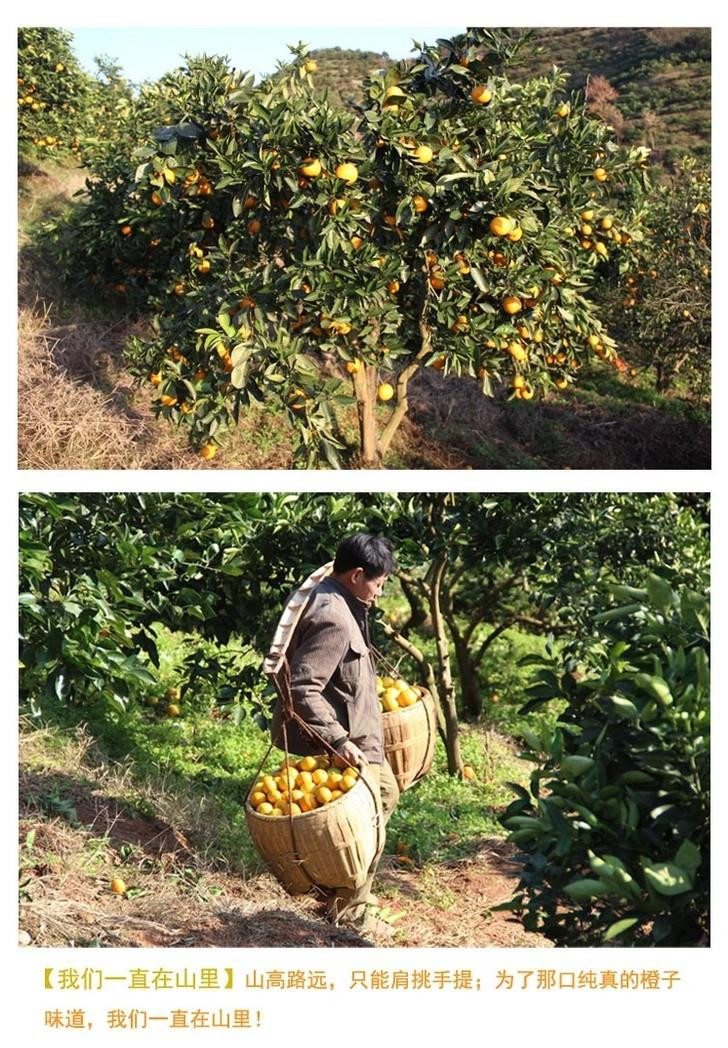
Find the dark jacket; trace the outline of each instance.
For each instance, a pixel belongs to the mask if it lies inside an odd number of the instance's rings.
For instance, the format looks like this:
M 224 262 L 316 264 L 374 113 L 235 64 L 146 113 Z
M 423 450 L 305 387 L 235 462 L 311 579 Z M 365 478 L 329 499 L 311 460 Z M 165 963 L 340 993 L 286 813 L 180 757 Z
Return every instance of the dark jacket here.
M 292 638 L 288 651 L 293 702 L 295 711 L 334 748 L 348 738 L 356 744 L 371 763 L 382 764 L 384 760 L 381 714 L 376 691 L 376 673 L 370 647 L 366 606 L 334 579 L 328 578 L 315 588 Z M 294 721 L 287 725 L 289 752 L 298 755 L 321 754 L 325 749 L 318 739 L 309 737 Z M 281 705 L 278 699 L 273 717 L 272 737 L 276 746 L 283 748 L 281 728 Z

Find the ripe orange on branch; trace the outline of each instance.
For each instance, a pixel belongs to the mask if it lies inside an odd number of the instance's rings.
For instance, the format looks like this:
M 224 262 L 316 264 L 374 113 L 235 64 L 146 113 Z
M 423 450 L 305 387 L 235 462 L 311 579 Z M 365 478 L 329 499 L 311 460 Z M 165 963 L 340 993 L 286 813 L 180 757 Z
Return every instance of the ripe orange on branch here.
M 307 178 L 316 178 L 320 176 L 322 172 L 322 167 L 320 162 L 317 158 L 309 157 L 303 161 L 299 169 L 300 173 Z
M 346 162 L 338 165 L 335 170 L 335 174 L 337 178 L 343 181 L 350 186 L 354 185 L 358 179 L 358 168 L 352 163 Z
M 478 104 L 486 104 L 490 102 L 492 97 L 491 93 L 485 85 L 476 85 L 472 90 L 470 94 L 471 99 Z
M 496 216 L 489 222 L 489 229 L 492 235 L 499 236 L 506 236 L 514 230 L 516 224 L 514 219 L 504 216 Z
M 510 315 L 515 315 L 521 311 L 523 307 L 523 303 L 519 297 L 511 295 L 507 295 L 502 298 L 501 303 L 503 310 Z

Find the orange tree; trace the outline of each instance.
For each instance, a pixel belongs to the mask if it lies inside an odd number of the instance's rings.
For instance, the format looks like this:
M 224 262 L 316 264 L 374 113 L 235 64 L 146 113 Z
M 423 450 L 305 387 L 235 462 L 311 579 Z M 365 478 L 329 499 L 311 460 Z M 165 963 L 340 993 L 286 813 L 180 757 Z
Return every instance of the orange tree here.
M 658 391 L 664 392 L 680 380 L 693 394 L 704 395 L 709 385 L 710 370 L 711 298 L 711 184 L 709 171 L 693 159 L 685 158 L 666 182 L 658 187 L 645 204 L 645 238 L 634 247 L 631 258 L 623 260 L 619 282 L 605 284 L 607 309 L 620 319 L 617 332 L 629 349 L 631 361 L 643 368 L 653 370 Z
M 86 122 L 92 87 L 92 80 L 80 67 L 71 49 L 71 33 L 60 29 L 40 27 L 20 27 L 18 31 L 18 135 L 21 154 L 66 156 L 79 148 L 79 135 Z
M 654 946 L 707 945 L 709 930 L 710 823 L 709 605 L 704 585 L 696 591 L 676 578 L 669 584 L 661 574 L 646 573 L 640 586 L 612 585 L 616 605 L 593 616 L 588 643 L 528 660 L 539 665 L 537 682 L 530 690 L 529 710 L 555 697 L 565 701 L 555 727 L 523 732 L 524 755 L 535 764 L 528 789 L 521 787 L 502 819 L 524 867 L 513 901 L 499 908 L 513 910 L 528 929 L 543 932 L 558 945 L 596 945 L 613 939 L 621 945 Z
M 511 84 L 501 71 L 515 48 L 507 34 L 473 29 L 365 82 L 365 100 L 356 114 L 337 110 L 313 96 L 311 64 L 301 44 L 290 69 L 257 85 L 217 59 L 198 59 L 160 84 L 167 120 L 150 141 L 92 186 L 91 210 L 80 213 L 80 244 L 108 290 L 155 311 L 155 338 L 131 342 L 128 361 L 140 380 L 150 383 L 157 412 L 186 427 L 205 459 L 214 456 L 225 431 L 252 400 L 281 403 L 298 433 L 298 453 L 310 464 L 323 458 L 336 467 L 347 455 L 363 466 L 379 466 L 409 408 L 410 380 L 422 366 L 476 379 L 488 394 L 505 383 L 515 398 L 531 399 L 537 391 L 566 388 L 589 356 L 614 357 L 614 344 L 589 297 L 597 267 L 626 241 L 640 239 L 635 202 L 646 181 L 644 150 L 617 148 L 604 125 L 589 118 L 577 96 L 566 98 L 562 74 Z M 337 407 L 356 403 L 359 447 L 354 455 Z

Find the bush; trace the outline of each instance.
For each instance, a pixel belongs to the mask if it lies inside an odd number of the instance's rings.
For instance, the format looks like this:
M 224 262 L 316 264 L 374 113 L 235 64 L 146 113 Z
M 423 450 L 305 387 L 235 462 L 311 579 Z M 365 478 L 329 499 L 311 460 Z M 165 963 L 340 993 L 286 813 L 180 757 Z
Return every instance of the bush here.
M 537 762 L 528 791 L 521 786 L 502 819 L 525 867 L 514 899 L 509 905 L 529 930 L 539 930 L 560 945 L 594 945 L 611 940 L 634 946 L 673 946 L 706 945 L 708 935 L 709 877 L 709 734 L 708 603 L 703 594 L 650 574 L 643 589 L 613 585 L 612 594 L 623 603 L 594 617 L 596 637 L 580 664 L 566 651 L 558 657 L 528 659 L 540 668 L 524 713 L 557 696 L 567 701 L 554 730 L 545 726 L 539 734 L 523 730 L 524 756 Z

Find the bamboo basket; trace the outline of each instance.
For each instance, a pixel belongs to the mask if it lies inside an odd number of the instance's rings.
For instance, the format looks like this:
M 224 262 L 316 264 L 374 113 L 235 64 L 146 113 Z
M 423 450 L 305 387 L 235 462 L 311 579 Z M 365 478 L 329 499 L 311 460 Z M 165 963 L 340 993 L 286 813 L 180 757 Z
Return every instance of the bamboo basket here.
M 248 828 L 258 852 L 272 873 L 290 894 L 303 894 L 315 886 L 328 889 L 360 887 L 364 882 L 379 848 L 383 826 L 381 811 L 377 807 L 371 789 L 361 776 L 353 788 L 336 800 L 312 811 L 293 816 L 272 817 L 258 814 L 246 798 L 245 812 Z
M 433 761 L 436 738 L 436 716 L 433 696 L 425 690 L 422 699 L 413 705 L 390 712 L 382 713 L 385 756 L 402 792 L 418 781 L 429 771 Z

